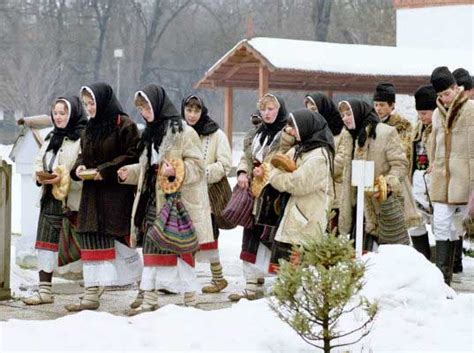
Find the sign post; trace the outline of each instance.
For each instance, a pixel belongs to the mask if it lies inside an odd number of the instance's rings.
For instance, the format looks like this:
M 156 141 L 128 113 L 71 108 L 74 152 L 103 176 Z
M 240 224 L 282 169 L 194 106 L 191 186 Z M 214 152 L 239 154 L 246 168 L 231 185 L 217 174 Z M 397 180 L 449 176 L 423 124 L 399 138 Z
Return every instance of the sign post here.
M 352 176 L 351 185 L 357 187 L 357 202 L 356 206 L 357 210 L 356 223 L 356 237 L 355 241 L 356 249 L 356 257 L 362 257 L 364 224 L 363 220 L 364 218 L 364 192 L 366 187 L 373 187 L 374 177 L 374 161 L 356 160 L 352 160 Z

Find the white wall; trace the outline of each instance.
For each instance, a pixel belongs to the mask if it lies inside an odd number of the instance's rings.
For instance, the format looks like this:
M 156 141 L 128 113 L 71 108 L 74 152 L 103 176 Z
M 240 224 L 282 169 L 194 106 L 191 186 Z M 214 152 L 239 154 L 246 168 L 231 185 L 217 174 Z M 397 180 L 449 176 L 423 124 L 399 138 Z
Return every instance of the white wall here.
M 397 46 L 404 47 L 411 47 L 441 49 L 455 48 L 459 50 L 469 50 L 472 54 L 474 50 L 474 5 L 459 5 L 455 6 L 442 6 L 425 8 L 407 9 L 401 9 L 397 10 Z

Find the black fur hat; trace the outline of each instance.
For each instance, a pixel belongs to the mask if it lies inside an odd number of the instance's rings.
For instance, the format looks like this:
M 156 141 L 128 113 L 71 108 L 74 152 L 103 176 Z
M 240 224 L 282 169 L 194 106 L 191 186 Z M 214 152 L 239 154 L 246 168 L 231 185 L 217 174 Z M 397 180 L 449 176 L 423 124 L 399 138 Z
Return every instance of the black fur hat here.
M 458 86 L 463 86 L 465 90 L 469 90 L 472 89 L 473 85 L 472 77 L 471 77 L 469 72 L 465 69 L 463 68 L 459 68 L 453 71 L 453 75 L 455 79 Z
M 431 110 L 431 111 L 435 110 L 437 106 L 436 102 L 437 98 L 437 94 L 432 85 L 423 85 L 425 86 L 420 86 L 417 90 L 414 95 L 415 99 L 416 110 Z
M 453 75 L 446 66 L 441 66 L 443 67 L 438 67 L 433 70 L 431 77 L 431 83 L 433 86 L 436 92 L 439 93 L 451 87 L 452 85 L 456 84 L 456 81 Z
M 396 94 L 395 88 L 393 84 L 384 82 L 383 83 L 379 83 L 376 88 L 373 98 L 374 101 L 386 102 L 390 103 L 394 103 Z

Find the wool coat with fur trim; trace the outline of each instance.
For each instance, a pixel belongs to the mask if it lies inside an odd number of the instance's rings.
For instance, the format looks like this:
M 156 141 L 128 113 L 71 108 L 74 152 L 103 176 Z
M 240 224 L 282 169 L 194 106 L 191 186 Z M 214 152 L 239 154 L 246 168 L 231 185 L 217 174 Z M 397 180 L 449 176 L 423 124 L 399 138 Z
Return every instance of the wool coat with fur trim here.
M 388 119 L 384 121 L 384 123 L 395 128 L 399 135 L 403 149 L 407 157 L 408 161 L 412 162 L 413 154 L 413 131 L 412 124 L 398 113 L 393 113 Z M 408 228 L 417 227 L 422 225 L 422 217 L 417 209 L 412 190 L 410 178 L 406 177 L 402 182 L 402 194 L 404 201 L 404 207 L 405 219 Z M 411 167 L 411 162 L 409 165 L 409 174 Z
M 208 184 L 213 184 L 218 182 L 230 173 L 232 166 L 232 154 L 229 142 L 223 131 L 219 129 L 212 134 L 200 136 L 203 155 L 206 167 L 206 178 Z
M 474 102 L 465 97 L 463 87 L 459 92 L 447 110 L 438 99 L 437 103 L 438 107 L 434 112 L 432 117 L 433 133 L 433 138 L 430 155 L 432 159 L 430 160 L 431 172 L 431 201 L 455 205 L 467 204 L 470 195 L 474 190 Z
M 201 149 L 201 142 L 197 134 L 192 127 L 183 123 L 183 132 L 173 132 L 172 128 L 168 126 L 167 131 L 159 148 L 159 163 L 165 159 L 179 159 L 183 160 L 185 167 L 185 176 L 181 190 L 182 201 L 188 212 L 195 227 L 199 243 L 202 244 L 214 241 L 210 214 L 211 212 L 208 195 L 206 178 L 205 177 L 205 166 Z M 133 222 L 144 184 L 145 175 L 148 165 L 146 151 L 140 156 L 139 163 L 127 166 L 129 176 L 123 183 L 138 186 L 133 204 L 131 220 L 131 245 L 136 246 L 137 229 L 135 227 Z M 156 197 L 157 216 L 165 202 L 165 195 L 161 189 L 157 180 L 155 187 Z
M 275 236 L 276 241 L 292 244 L 301 244 L 306 237 L 311 237 L 322 236 L 326 230 L 328 223 L 328 217 L 334 196 L 332 178 L 330 168 L 329 156 L 326 150 L 322 148 L 317 148 L 302 154 L 296 160 L 297 169 L 293 172 L 285 172 L 275 168 L 271 171 L 270 180 L 271 185 L 280 192 L 287 192 L 291 194 L 287 204 L 281 221 Z M 296 150 L 292 148 L 286 153 L 292 160 Z M 317 170 L 317 176 L 314 175 Z
M 353 208 L 356 203 L 356 188 L 351 186 L 352 164 L 352 160 L 363 160 L 374 161 L 374 172 L 375 176 L 384 175 L 394 196 L 402 194 L 402 185 L 403 181 L 407 175 L 409 163 L 407 159 L 401 144 L 400 138 L 395 128 L 384 124 L 377 124 L 376 129 L 376 139 L 369 137 L 362 148 L 355 142 L 355 150 L 353 154 L 353 141 L 351 136 L 347 129 L 342 131 L 343 147 L 339 150 L 335 160 L 337 162 L 335 166 L 336 174 L 342 170 L 343 176 L 343 197 L 340 201 L 339 230 L 341 234 L 349 234 L 351 230 L 354 215 Z M 365 231 L 376 236 L 378 231 L 378 221 L 380 210 L 380 206 L 377 200 L 366 194 L 364 211 L 365 223 Z
M 73 168 L 80 151 L 80 139 L 75 141 L 71 140 L 67 137 L 65 137 L 59 150 L 58 150 L 53 169 L 53 171 L 56 166 L 63 165 L 69 173 Z M 82 181 L 77 181 L 71 180 L 70 188 L 67 197 L 63 202 L 71 211 L 78 211 L 81 199 Z M 36 171 L 44 171 L 43 161 L 48 145 L 47 141 L 42 146 L 36 158 L 33 177 L 36 181 Z

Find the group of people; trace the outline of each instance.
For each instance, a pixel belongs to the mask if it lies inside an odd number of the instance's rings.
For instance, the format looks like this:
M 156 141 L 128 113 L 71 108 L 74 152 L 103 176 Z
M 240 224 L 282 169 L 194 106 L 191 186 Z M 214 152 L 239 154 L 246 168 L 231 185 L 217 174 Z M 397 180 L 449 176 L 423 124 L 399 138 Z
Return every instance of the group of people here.
M 426 225 L 432 222 L 436 243 L 436 263 L 449 285 L 453 270 L 462 271 L 462 266 L 453 262 L 464 232 L 462 220 L 468 212 L 468 202 L 474 190 L 474 108 L 472 80 L 467 70 L 459 69 L 452 73 L 445 66 L 433 70 L 430 85 L 420 87 L 414 94 L 419 121 L 416 127 L 395 111 L 395 87 L 390 83 L 379 83 L 376 88 L 373 106 L 360 99 L 343 100 L 337 105 L 322 92 L 304 96 L 304 108 L 288 112 L 283 99 L 269 92 L 259 99 L 257 112 L 250 117 L 253 126 L 244 139 L 244 151 L 237 169 L 237 184 L 234 190 L 247 190 L 253 196 L 252 221 L 243 231 L 241 254 L 245 284 L 242 292 L 229 294 L 230 301 L 261 298 L 264 294 L 264 279 L 268 274 L 277 273 L 281 259 L 299 263 L 293 246 L 302 244 L 309 237 L 320 237 L 328 232 L 354 237 L 356 197 L 351 181 L 353 159 L 373 161 L 379 191 L 365 194 L 364 225 L 364 248 L 371 252 L 379 244 L 411 244 L 429 259 L 431 255 Z M 35 181 L 42 189 L 36 248 L 38 252 L 39 291 L 22 301 L 30 305 L 53 303 L 51 284 L 66 219 L 78 234 L 85 289 L 78 302 L 65 306 L 68 311 L 94 310 L 100 306 L 100 299 L 105 287 L 138 283 L 139 291 L 129 310 L 129 316 L 159 308 L 159 293 L 182 293 L 184 305 L 195 306 L 198 301 L 195 260 L 210 263 L 212 281 L 200 290 L 205 293 L 217 293 L 227 288 L 219 253 L 219 225 L 210 203 L 208 188 L 229 175 L 232 166 L 231 149 L 226 136 L 211 117 L 201 97 L 193 94 L 183 99 L 179 113 L 163 87 L 151 84 L 134 93 L 134 102 L 146 125 L 142 133 L 124 111 L 110 86 L 104 82 L 81 87 L 80 97 L 57 97 L 50 110 L 54 127 L 40 150 L 36 162 Z M 198 250 L 180 254 L 154 240 L 154 226 L 170 196 L 160 178 L 178 182 L 180 199 L 190 218 L 199 243 Z M 261 222 L 269 208 L 278 214 L 274 224 Z M 293 169 L 280 168 L 273 160 L 278 156 L 292 163 Z M 58 186 L 71 177 L 67 191 L 57 194 Z M 136 250 L 142 247 L 143 257 Z M 264 186 L 256 189 L 257 181 Z

